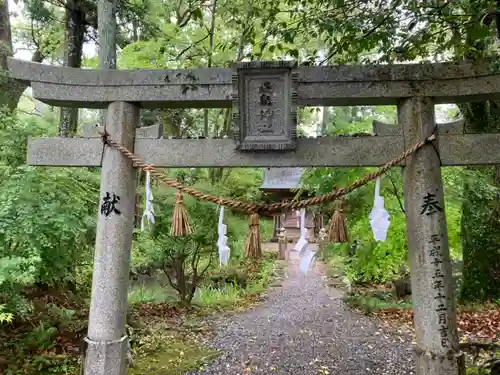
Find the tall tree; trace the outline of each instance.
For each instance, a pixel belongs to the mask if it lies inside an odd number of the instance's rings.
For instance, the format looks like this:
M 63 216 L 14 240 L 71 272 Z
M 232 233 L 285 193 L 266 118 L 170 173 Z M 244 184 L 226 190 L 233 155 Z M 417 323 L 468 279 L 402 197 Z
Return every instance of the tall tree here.
M 66 25 L 64 51 L 64 65 L 73 68 L 80 68 L 82 63 L 83 47 L 84 39 L 86 28 L 86 15 L 81 0 L 68 0 L 66 4 Z M 60 109 L 59 135 L 63 137 L 67 137 L 75 135 L 77 131 L 78 119 L 78 108 L 63 108 Z
M 495 300 L 500 297 L 500 167 L 468 167 L 464 176 L 463 203 L 462 207 L 461 228 L 463 259 L 463 280 L 460 296 L 461 302 Z M 459 106 L 466 121 L 466 132 L 477 133 L 500 133 L 500 108 L 497 102 L 489 101 L 482 103 L 471 103 Z
M 117 0 L 98 0 L 98 34 L 99 38 L 98 53 L 99 69 L 116 69 L 117 24 L 116 16 L 117 8 Z M 101 124 L 105 124 L 107 111 L 106 109 L 101 112 Z
M 8 75 L 7 58 L 13 54 L 13 49 L 11 25 L 8 0 L 0 0 L 0 106 L 7 106 L 8 109 L 12 111 L 16 109 L 22 95 L 28 85 L 25 83 L 11 79 Z M 41 62 L 43 59 L 43 55 L 41 50 L 37 48 L 33 55 L 32 61 L 37 62 Z
M 13 83 L 8 77 L 7 72 L 7 57 L 12 55 L 12 37 L 10 20 L 8 0 L 1 0 L 0 3 L 0 67 L 1 71 L 0 82 L 1 87 L 0 102 L 2 105 L 6 105 L 12 110 L 17 107 L 17 102 L 12 101 L 12 95 L 8 94 Z
M 468 167 L 464 176 L 463 200 L 461 222 L 462 249 L 464 262 L 463 269 L 463 279 L 460 297 L 461 302 L 494 300 L 500 298 L 500 206 L 499 202 L 500 190 L 500 167 Z M 491 10 L 485 7 L 484 3 L 471 1 L 460 4 L 463 13 L 473 15 L 473 22 L 458 22 L 453 19 L 448 19 L 447 23 L 455 40 L 454 50 L 456 59 L 463 57 L 470 60 L 488 58 L 499 59 L 497 50 L 500 37 L 500 18 L 499 9 Z M 465 120 L 465 133 L 500 133 L 500 105 L 498 101 L 489 101 L 469 103 L 459 105 L 460 111 Z M 447 7 L 447 15 L 452 14 L 452 7 Z M 500 8 L 500 1 L 496 1 L 497 8 Z

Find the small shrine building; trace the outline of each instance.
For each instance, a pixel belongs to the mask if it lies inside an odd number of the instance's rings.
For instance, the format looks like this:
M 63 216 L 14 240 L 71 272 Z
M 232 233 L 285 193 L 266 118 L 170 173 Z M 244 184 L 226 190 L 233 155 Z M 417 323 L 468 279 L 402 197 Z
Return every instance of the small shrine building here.
M 292 200 L 296 197 L 297 191 L 300 187 L 300 181 L 304 168 L 265 168 L 264 173 L 264 181 L 260 188 L 263 193 L 263 199 L 268 202 L 273 201 L 288 201 Z M 287 233 L 288 240 L 295 241 L 300 238 L 300 216 L 296 210 L 291 209 L 274 217 L 274 224 L 272 241 L 277 241 L 279 228 L 284 227 Z M 305 226 L 308 231 L 311 240 L 313 240 L 315 231 L 314 228 L 314 214 L 306 209 L 306 215 Z M 305 192 L 301 195 L 306 196 L 308 192 Z

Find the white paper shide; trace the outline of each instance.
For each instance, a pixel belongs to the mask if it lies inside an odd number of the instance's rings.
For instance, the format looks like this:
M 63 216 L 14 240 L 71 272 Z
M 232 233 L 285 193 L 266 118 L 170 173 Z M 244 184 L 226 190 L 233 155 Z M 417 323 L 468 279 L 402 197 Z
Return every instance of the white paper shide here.
M 146 195 L 145 208 L 143 215 L 141 219 L 141 231 L 144 231 L 145 227 L 145 222 L 147 219 L 148 225 L 155 224 L 154 213 L 154 209 L 152 201 L 153 201 L 153 195 L 151 189 L 150 172 L 148 171 L 146 172 L 145 195 Z
M 372 229 L 374 237 L 376 241 L 385 241 L 387 236 L 387 232 L 390 224 L 390 216 L 388 212 L 384 207 L 384 198 L 380 194 L 380 176 L 376 180 L 375 194 L 374 199 L 374 206 L 369 216 L 370 220 L 370 225 Z
M 229 261 L 230 249 L 227 244 L 228 237 L 227 236 L 227 225 L 223 224 L 224 211 L 224 207 L 220 206 L 219 220 L 218 225 L 218 234 L 219 236 L 218 241 L 219 259 L 220 265 L 227 265 Z
M 307 230 L 305 226 L 305 215 L 306 213 L 305 208 L 302 208 L 299 213 L 300 237 L 298 241 L 292 249 L 299 252 L 299 268 L 302 273 L 307 273 L 312 262 L 314 258 L 315 252 L 310 249 L 308 239 Z

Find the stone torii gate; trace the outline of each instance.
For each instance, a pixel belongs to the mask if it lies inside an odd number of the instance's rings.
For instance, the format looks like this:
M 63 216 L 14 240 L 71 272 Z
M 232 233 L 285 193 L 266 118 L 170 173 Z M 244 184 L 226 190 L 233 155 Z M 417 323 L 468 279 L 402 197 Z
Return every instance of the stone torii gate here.
M 108 108 L 106 130 L 111 138 L 133 151 L 147 163 L 160 167 L 338 167 L 379 166 L 394 158 L 413 145 L 434 133 L 438 138 L 431 144 L 427 144 L 403 162 L 409 257 L 411 261 L 414 319 L 417 335 L 416 365 L 418 375 L 458 375 L 463 367 L 458 345 L 455 304 L 452 295 L 451 271 L 440 166 L 491 164 L 500 164 L 500 134 L 459 134 L 445 131 L 448 127 L 436 127 L 434 104 L 500 98 L 500 75 L 491 73 L 487 64 L 475 65 L 464 63 L 364 66 L 303 67 L 291 62 L 254 62 L 237 65 L 232 69 L 221 69 L 102 71 L 49 66 L 9 58 L 8 65 L 11 78 L 31 83 L 34 97 L 50 105 L 86 108 Z M 104 145 L 101 138 L 54 138 L 30 139 L 28 146 L 29 165 L 102 167 L 101 193 L 87 343 L 85 375 L 125 375 L 125 354 L 127 338 L 124 334 L 128 278 L 134 214 L 135 173 L 131 163 L 117 149 Z M 325 137 L 310 139 L 296 138 L 296 106 L 367 105 L 397 104 L 399 126 L 388 129 L 382 125 L 380 134 L 372 137 Z M 236 139 L 157 139 L 135 137 L 140 108 L 228 108 L 232 107 Z

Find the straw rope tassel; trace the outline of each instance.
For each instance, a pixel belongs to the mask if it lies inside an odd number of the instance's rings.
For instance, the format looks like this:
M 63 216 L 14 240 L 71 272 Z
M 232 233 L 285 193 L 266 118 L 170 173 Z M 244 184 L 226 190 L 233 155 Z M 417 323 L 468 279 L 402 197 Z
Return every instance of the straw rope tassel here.
M 174 208 L 173 216 L 172 221 L 172 226 L 170 231 L 170 235 L 180 237 L 188 235 L 192 233 L 191 227 L 190 227 L 186 210 L 183 201 L 182 194 L 177 190 L 176 197 L 176 202 Z
M 335 201 L 335 210 L 333 215 L 331 221 L 329 232 L 329 241 L 333 243 L 343 243 L 348 242 L 348 234 L 347 230 L 345 214 L 344 215 L 343 205 L 342 201 L 338 200 L 339 201 Z
M 262 254 L 260 237 L 259 216 L 257 213 L 251 213 L 249 233 L 246 243 L 245 250 L 246 257 L 252 259 L 257 259 L 261 258 Z

